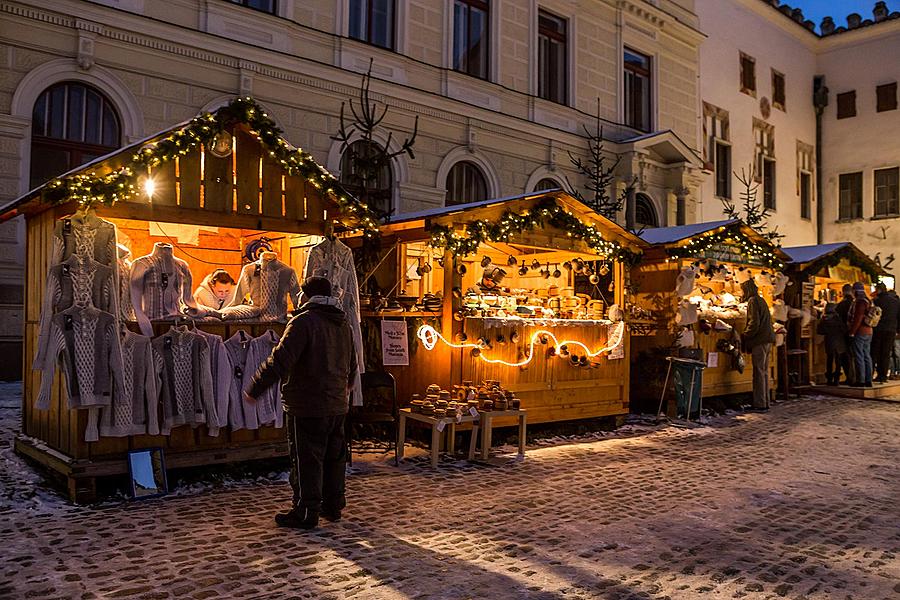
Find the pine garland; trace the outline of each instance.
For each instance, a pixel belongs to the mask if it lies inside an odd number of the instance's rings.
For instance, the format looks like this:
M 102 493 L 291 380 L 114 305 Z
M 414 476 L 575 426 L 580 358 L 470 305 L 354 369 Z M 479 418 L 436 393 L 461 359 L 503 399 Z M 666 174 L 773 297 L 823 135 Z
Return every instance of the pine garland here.
M 684 246 L 680 246 L 667 249 L 669 256 L 675 258 L 694 258 L 718 244 L 729 243 L 738 247 L 742 256 L 758 260 L 770 268 L 777 270 L 783 270 L 786 264 L 777 256 L 775 245 L 759 245 L 747 238 L 740 230 L 742 224 L 736 223 L 724 229 L 693 238 Z
M 371 209 L 348 193 L 335 178 L 316 162 L 310 154 L 289 144 L 282 135 L 282 131 L 258 104 L 251 97 L 240 97 L 213 113 L 200 114 L 182 128 L 174 131 L 165 137 L 142 148 L 132 156 L 131 161 L 106 175 L 80 174 L 52 180 L 42 191 L 42 201 L 54 204 L 61 204 L 74 199 L 84 206 L 99 204 L 111 205 L 119 201 L 132 201 L 142 193 L 139 180 L 149 167 L 155 167 L 196 150 L 202 145 L 210 146 L 218 133 L 239 124 L 245 125 L 268 153 L 289 175 L 303 177 L 312 185 L 332 197 L 344 213 L 356 220 L 367 236 L 375 235 L 378 230 L 377 220 Z
M 480 245 L 487 242 L 507 242 L 517 234 L 542 228 L 548 225 L 566 232 L 567 236 L 582 241 L 599 255 L 634 266 L 640 262 L 641 254 L 624 247 L 616 242 L 604 239 L 602 233 L 595 226 L 586 224 L 564 209 L 552 199 L 547 198 L 542 200 L 532 208 L 521 213 L 506 211 L 497 221 L 478 220 L 467 223 L 463 234 L 458 234 L 446 225 L 432 225 L 430 246 L 449 250 L 455 256 L 465 256 L 475 253 Z

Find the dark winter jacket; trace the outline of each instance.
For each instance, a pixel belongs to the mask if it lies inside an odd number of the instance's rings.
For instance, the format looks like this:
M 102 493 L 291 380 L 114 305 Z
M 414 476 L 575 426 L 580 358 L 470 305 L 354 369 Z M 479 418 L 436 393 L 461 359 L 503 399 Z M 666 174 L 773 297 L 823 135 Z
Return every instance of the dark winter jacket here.
M 900 299 L 892 291 L 879 293 L 874 302 L 875 305 L 882 309 L 882 314 L 879 322 L 875 329 L 880 335 L 885 334 L 895 334 L 898 330 L 898 319 L 900 319 Z
M 850 308 L 847 321 L 848 327 L 848 332 L 851 337 L 857 335 L 866 335 L 871 336 L 874 329 L 863 322 L 871 302 L 863 292 L 855 298 Z
M 743 346 L 745 351 L 750 352 L 754 348 L 761 345 L 774 343 L 775 335 L 769 308 L 764 298 L 760 296 L 755 282 L 751 279 L 741 284 L 744 299 L 747 303 L 747 324 L 743 336 Z
M 826 352 L 836 354 L 842 354 L 848 352 L 847 337 L 847 328 L 845 323 L 834 310 L 827 311 L 817 325 L 817 333 L 825 337 L 825 346 Z
M 299 417 L 320 417 L 347 414 L 349 407 L 349 389 L 356 373 L 357 361 L 349 324 L 342 310 L 334 305 L 310 301 L 302 306 L 288 324 L 280 341 L 255 375 L 247 393 L 256 399 L 267 389 L 281 380 L 282 401 L 285 413 Z
M 854 298 L 845 296 L 837 305 L 835 311 L 838 316 L 845 325 L 848 321 L 849 312 Z

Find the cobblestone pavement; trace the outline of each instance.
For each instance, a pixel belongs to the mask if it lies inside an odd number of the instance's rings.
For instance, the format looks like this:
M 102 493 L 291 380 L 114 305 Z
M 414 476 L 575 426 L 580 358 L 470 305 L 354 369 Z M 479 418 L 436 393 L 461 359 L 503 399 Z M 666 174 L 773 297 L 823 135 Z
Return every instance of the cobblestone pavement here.
M 5 489 L 0 502 L 0 598 L 113 598 L 459 598 L 616 599 L 639 598 L 813 598 L 874 600 L 900 597 L 900 404 L 806 397 L 777 405 L 769 413 L 733 416 L 702 428 L 654 428 L 635 436 L 529 447 L 526 460 L 493 468 L 448 461 L 434 472 L 420 459 L 399 467 L 377 463 L 360 468 L 349 480 L 349 505 L 343 521 L 309 533 L 274 528 L 272 516 L 290 495 L 286 482 L 254 482 L 140 503 L 117 503 L 85 508 Z M 0 452 L 5 467 L 12 469 L 6 430 Z M 5 487 L 20 485 L 6 476 L 0 482 Z

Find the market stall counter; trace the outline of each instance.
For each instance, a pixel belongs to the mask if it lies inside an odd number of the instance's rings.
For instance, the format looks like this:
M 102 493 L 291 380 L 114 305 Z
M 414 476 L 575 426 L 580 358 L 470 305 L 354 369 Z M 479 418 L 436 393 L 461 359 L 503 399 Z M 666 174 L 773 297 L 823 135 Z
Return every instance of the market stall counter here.
M 527 410 L 530 423 L 620 415 L 628 413 L 629 383 L 629 335 L 624 319 L 628 267 L 636 261 L 646 244 L 564 192 L 551 191 L 447 207 L 406 215 L 382 227 L 382 253 L 379 264 L 361 284 L 365 333 L 371 353 L 366 364 L 390 371 L 396 379 L 400 404 L 418 410 L 434 411 L 436 398 L 451 402 L 472 401 L 477 410 L 501 410 L 514 405 Z M 514 425 L 515 418 L 499 419 L 501 425 Z
M 644 327 L 633 333 L 632 344 L 635 366 L 632 370 L 632 401 L 643 410 L 654 411 L 661 395 L 660 380 L 655 374 L 666 371 L 665 359 L 671 355 L 703 361 L 706 365 L 703 375 L 702 396 L 707 397 L 749 392 L 752 388 L 752 368 L 750 356 L 741 351 L 741 335 L 746 325 L 746 309 L 741 284 L 752 279 L 769 306 L 777 313 L 784 304 L 780 297 L 788 282 L 782 271 L 787 256 L 764 237 L 737 219 L 680 226 L 646 229 L 639 236 L 651 245 L 632 274 L 635 303 L 644 316 Z M 774 347 L 769 363 L 770 385 L 774 388 L 776 364 Z M 777 342 L 784 343 L 783 329 L 776 324 Z M 669 403 L 667 413 L 674 414 L 674 402 Z
M 377 236 L 375 217 L 307 154 L 284 141 L 277 126 L 251 98 L 238 98 L 215 112 L 205 114 L 73 170 L 0 207 L 0 221 L 24 214 L 26 226 L 25 365 L 22 434 L 16 438 L 15 450 L 58 472 L 66 482 L 72 501 L 91 501 L 97 477 L 128 473 L 128 451 L 163 447 L 169 468 L 266 458 L 287 453 L 279 391 L 273 387 L 253 405 L 242 402 L 241 391 L 280 338 L 290 310 L 297 308 L 302 277 L 326 270 L 345 273 L 350 250 L 334 235 L 355 230 L 361 235 Z M 343 290 L 351 322 L 359 332 L 354 274 Z
M 809 381 L 819 384 L 826 383 L 826 356 L 823 336 L 816 334 L 817 320 L 822 316 L 827 303 L 839 303 L 842 298 L 842 287 L 861 281 L 872 291 L 872 286 L 888 274 L 881 265 L 863 252 L 851 242 L 838 242 L 829 244 L 789 247 L 783 249 L 789 259 L 786 270 L 794 284 L 786 301 L 791 306 L 811 314 L 814 320 L 806 324 L 793 322 L 789 332 L 789 339 L 792 345 L 808 350 L 808 359 L 803 366 Z

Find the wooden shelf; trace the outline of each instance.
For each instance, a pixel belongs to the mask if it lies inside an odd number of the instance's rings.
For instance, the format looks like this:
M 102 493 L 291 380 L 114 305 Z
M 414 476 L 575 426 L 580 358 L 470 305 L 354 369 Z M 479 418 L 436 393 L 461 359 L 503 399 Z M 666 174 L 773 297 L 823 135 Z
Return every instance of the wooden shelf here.
M 423 317 L 441 317 L 441 311 L 436 311 L 432 312 L 428 311 L 406 311 L 398 312 L 364 311 L 360 311 L 361 317 L 406 317 L 410 318 Z

